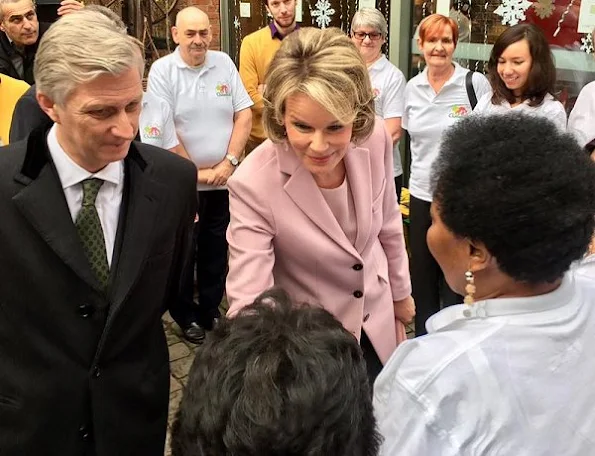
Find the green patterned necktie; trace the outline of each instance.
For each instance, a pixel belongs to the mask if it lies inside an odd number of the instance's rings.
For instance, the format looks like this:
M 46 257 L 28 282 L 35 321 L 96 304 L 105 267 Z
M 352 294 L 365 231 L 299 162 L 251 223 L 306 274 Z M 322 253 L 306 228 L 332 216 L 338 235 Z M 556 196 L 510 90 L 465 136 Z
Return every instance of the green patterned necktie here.
M 104 182 L 102 179 L 93 178 L 82 181 L 83 191 L 83 198 L 82 207 L 76 219 L 76 227 L 83 245 L 84 250 L 92 268 L 104 290 L 107 288 L 109 276 L 109 267 L 107 259 L 104 235 L 95 203 L 99 190 Z

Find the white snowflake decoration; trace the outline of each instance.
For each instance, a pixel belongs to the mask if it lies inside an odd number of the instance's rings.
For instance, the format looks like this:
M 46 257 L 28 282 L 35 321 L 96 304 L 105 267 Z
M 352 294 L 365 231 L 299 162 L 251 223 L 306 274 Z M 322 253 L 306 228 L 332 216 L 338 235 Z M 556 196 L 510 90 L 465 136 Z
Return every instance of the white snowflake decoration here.
M 236 16 L 234 19 L 234 27 L 236 30 L 240 29 L 241 26 L 239 18 Z
M 594 52 L 594 45 L 592 35 L 593 34 L 589 33 L 584 36 L 581 40 L 582 45 L 581 43 L 580 49 L 588 54 L 593 54 Z
M 529 0 L 503 0 L 501 5 L 493 12 L 502 17 L 502 24 L 505 25 L 507 24 L 512 26 L 517 24 L 521 21 L 526 19 L 525 12 L 532 4 Z
M 533 7 L 537 15 L 542 19 L 548 18 L 553 14 L 554 10 L 554 5 L 553 0 L 538 0 L 537 2 L 533 3 Z
M 335 10 L 331 6 L 330 2 L 327 0 L 319 0 L 316 2 L 315 9 L 311 12 L 311 16 L 316 17 L 316 22 L 319 27 L 324 29 L 329 25 L 332 19 L 332 15 L 335 15 Z

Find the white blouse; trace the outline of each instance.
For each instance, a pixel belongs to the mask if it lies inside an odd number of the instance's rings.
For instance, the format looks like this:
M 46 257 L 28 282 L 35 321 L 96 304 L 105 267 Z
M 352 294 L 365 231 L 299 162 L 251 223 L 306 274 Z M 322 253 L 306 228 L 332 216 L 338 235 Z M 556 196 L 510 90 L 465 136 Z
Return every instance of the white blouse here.
M 568 131 L 574 135 L 579 142 L 582 148 L 595 138 L 595 80 L 585 86 L 580 92 L 573 109 L 570 114 L 568 122 Z
M 507 298 L 479 301 L 472 306 L 458 305 L 446 308 L 430 318 L 427 323 L 428 335 L 404 342 L 396 350 L 375 383 L 374 406 L 380 430 L 384 437 L 381 456 L 546 456 L 551 455 L 580 456 L 595 455 L 595 317 L 595 278 L 570 271 L 564 278 L 560 287 L 548 294 L 526 298 Z
M 522 112 L 548 118 L 563 132 L 566 132 L 567 122 L 567 116 L 563 105 L 550 94 L 546 95 L 541 105 L 533 107 L 529 106 L 528 99 L 518 105 L 513 107 L 505 100 L 500 104 L 496 105 L 491 102 L 492 92 L 484 95 L 479 99 L 473 115 L 480 114 L 505 114 L 512 111 Z

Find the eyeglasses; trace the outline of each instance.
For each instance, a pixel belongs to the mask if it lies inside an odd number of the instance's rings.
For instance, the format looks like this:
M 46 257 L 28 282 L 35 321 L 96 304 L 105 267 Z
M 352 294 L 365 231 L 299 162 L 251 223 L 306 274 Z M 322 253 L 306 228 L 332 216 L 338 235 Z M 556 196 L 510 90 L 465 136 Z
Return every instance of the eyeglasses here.
M 372 41 L 376 41 L 381 39 L 383 34 L 376 32 L 367 33 L 363 32 L 353 32 L 353 37 L 358 40 L 362 40 L 362 41 L 367 37 Z

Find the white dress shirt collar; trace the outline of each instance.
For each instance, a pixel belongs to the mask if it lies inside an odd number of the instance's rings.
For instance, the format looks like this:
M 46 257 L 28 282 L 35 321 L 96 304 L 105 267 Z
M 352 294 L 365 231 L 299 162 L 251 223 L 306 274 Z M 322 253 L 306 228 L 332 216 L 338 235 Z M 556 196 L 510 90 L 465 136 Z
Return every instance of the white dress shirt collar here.
M 443 87 L 447 86 L 451 84 L 458 84 L 460 76 L 465 76 L 469 70 L 460 66 L 458 63 L 453 61 L 452 64 L 454 67 L 454 71 L 448 80 L 444 83 Z M 431 86 L 428 77 L 428 67 L 427 65 L 420 74 L 420 78 L 417 82 L 417 85 L 422 86 Z
M 58 142 L 56 134 L 57 127 L 54 123 L 49 132 L 47 138 L 48 147 L 61 182 L 63 190 L 80 183 L 84 180 L 90 178 L 98 178 L 111 183 L 117 186 L 122 182 L 124 175 L 124 171 L 123 160 L 110 163 L 105 167 L 96 173 L 92 173 L 86 170 L 73 161 L 71 157 L 65 152 Z
M 429 334 L 440 331 L 459 321 L 465 320 L 482 319 L 490 317 L 511 317 L 524 314 L 532 314 L 534 319 L 539 313 L 562 307 L 572 300 L 574 293 L 573 274 L 566 274 L 558 288 L 547 294 L 530 297 L 514 298 L 501 298 L 478 301 L 471 306 L 463 304 L 447 307 L 427 320 L 426 325 Z

